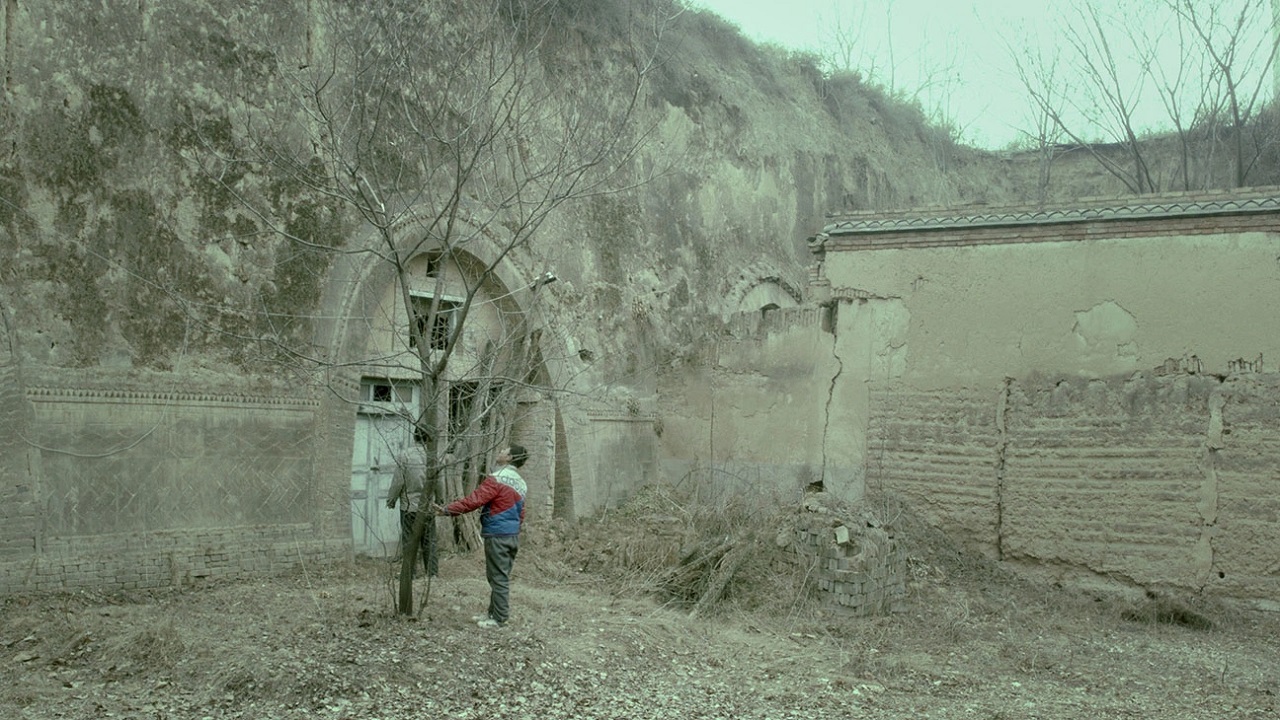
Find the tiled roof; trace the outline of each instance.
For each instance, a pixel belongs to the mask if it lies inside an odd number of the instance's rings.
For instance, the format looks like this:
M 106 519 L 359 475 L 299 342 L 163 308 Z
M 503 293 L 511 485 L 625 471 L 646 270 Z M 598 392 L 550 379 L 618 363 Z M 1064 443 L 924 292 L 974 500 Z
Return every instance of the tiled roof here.
M 1156 219 L 1199 216 L 1248 214 L 1280 211 L 1280 189 L 1272 188 L 1266 195 L 1252 191 L 1239 191 L 1235 195 L 1219 194 L 1135 197 L 1126 202 L 1092 205 L 1060 206 L 1048 208 L 1008 208 L 978 213 L 965 213 L 952 209 L 902 211 L 893 213 L 860 213 L 835 217 L 823 229 L 823 235 L 832 236 L 915 231 L 1072 223 L 1094 221 Z

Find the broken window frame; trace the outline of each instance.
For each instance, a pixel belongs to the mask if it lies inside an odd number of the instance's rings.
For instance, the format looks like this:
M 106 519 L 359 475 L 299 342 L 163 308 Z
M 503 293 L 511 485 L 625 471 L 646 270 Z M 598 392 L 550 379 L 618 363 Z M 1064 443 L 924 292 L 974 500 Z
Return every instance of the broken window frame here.
M 441 294 L 431 329 L 426 334 L 431 350 L 443 350 L 447 348 L 450 337 L 456 326 L 457 314 L 464 302 L 463 298 Z M 411 291 L 410 295 L 414 306 L 414 316 L 419 325 L 420 332 L 430 316 L 430 310 L 435 294 L 415 291 Z M 408 348 L 416 349 L 418 332 L 409 332 Z

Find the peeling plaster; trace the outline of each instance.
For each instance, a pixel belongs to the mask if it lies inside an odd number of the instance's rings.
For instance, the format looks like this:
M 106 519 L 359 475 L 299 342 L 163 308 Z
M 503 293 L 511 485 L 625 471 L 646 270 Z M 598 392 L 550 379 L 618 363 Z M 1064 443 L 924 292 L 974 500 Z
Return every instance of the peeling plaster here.
M 1074 312 L 1076 320 L 1072 330 L 1080 347 L 1092 353 L 1112 355 L 1127 359 L 1136 359 L 1138 352 L 1138 346 L 1135 339 L 1138 327 L 1136 317 L 1111 299 L 1098 304 L 1087 310 Z
M 910 314 L 905 305 L 899 298 L 874 303 L 873 336 L 876 340 L 872 358 L 872 372 L 875 377 L 887 379 L 901 378 L 906 373 L 907 359 L 907 340 L 910 323 Z

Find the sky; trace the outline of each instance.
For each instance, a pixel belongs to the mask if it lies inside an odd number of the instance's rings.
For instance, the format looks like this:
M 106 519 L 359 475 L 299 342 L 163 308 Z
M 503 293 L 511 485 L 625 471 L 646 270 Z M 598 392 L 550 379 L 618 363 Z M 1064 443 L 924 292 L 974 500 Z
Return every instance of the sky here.
M 874 73 L 880 84 L 913 93 L 923 85 L 920 101 L 930 110 L 946 114 L 961 130 L 964 138 L 984 147 L 1003 147 L 1018 136 L 1017 126 L 1026 124 L 1024 109 L 1027 104 L 1013 72 L 1008 71 L 1006 40 L 1034 36 L 1043 32 L 1050 10 L 1045 0 L 751 0 L 694 0 L 694 4 L 712 11 L 737 24 L 748 38 L 797 50 L 817 50 L 837 25 L 860 29 L 856 62 Z
M 1060 0 L 692 0 L 693 5 L 711 10 L 736 24 L 748 38 L 800 51 L 829 47 L 834 27 L 847 27 L 846 36 L 857 34 L 852 62 L 879 84 L 918 97 L 924 110 L 956 126 L 962 139 L 981 148 L 1000 149 L 1036 130 L 1036 114 L 1015 69 L 1011 54 L 1043 51 L 1049 56 L 1064 44 L 1060 20 L 1073 3 Z M 1118 32 L 1157 16 L 1158 0 L 1103 0 L 1101 5 L 1117 12 L 1109 27 Z M 1167 112 L 1147 81 L 1142 91 L 1150 96 L 1139 105 L 1138 125 L 1157 129 L 1167 123 Z M 1167 57 L 1164 67 L 1173 66 L 1172 33 L 1157 28 L 1152 37 L 1159 37 Z M 1255 0 L 1207 0 L 1222 7 Z M 1102 129 L 1086 140 L 1109 140 Z

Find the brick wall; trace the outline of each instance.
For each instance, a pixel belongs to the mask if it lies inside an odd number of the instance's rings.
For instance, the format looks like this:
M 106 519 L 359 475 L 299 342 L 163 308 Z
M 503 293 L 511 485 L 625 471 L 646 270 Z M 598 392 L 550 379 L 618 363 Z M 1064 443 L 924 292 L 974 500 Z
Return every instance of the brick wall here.
M 104 372 L 84 376 L 45 368 L 30 376 L 22 388 L 22 472 L 6 474 L 5 520 L 0 545 L 0 593 L 85 588 L 124 589 L 183 584 L 206 578 L 242 578 L 351 556 L 349 504 L 351 411 L 344 403 L 313 399 L 308 390 L 232 378 L 198 383 L 184 376 L 133 373 L 116 377 Z
M 350 557 L 350 539 L 318 537 L 309 524 L 177 530 L 60 539 L 48 542 L 42 552 L 21 561 L 0 561 L 0 593 L 65 591 L 85 589 L 106 590 L 140 589 L 187 585 L 215 580 L 241 579 L 327 564 Z
M 1068 204 L 1008 206 L 989 209 L 983 206 L 918 208 L 896 212 L 865 212 L 842 215 L 829 228 L 833 235 L 824 242 L 827 251 L 859 251 L 904 248 L 953 247 L 1123 238 L 1231 234 L 1274 231 L 1276 211 L 1271 205 L 1264 209 L 1259 203 L 1272 202 L 1280 190 L 1274 187 L 1223 191 L 1188 192 L 1106 199 L 1081 199 Z M 855 226 L 861 221 L 870 221 L 880 226 L 844 233 L 840 220 Z
M 827 241 L 827 249 L 865 250 L 1019 244 L 1147 237 L 1213 235 L 1253 232 L 1273 232 L 1276 226 L 1274 215 L 1246 215 L 1242 216 L 1220 216 L 1205 218 L 1196 223 L 1173 219 L 1155 220 L 1100 221 L 972 229 L 962 228 L 938 230 L 926 233 L 914 232 L 887 232 L 865 236 L 843 236 Z

